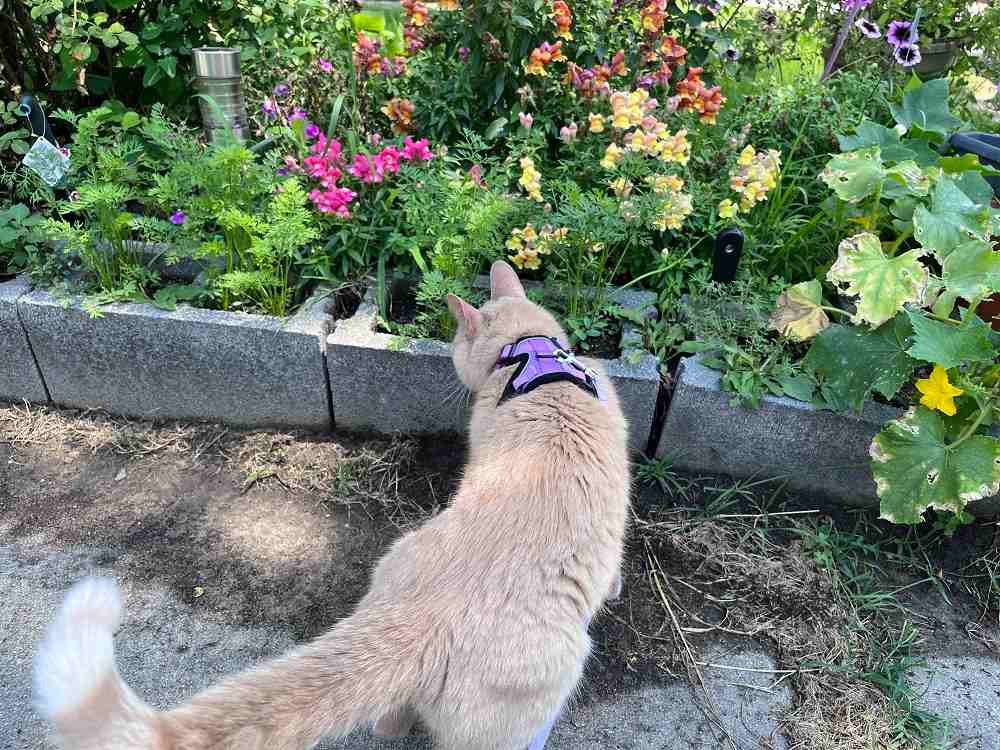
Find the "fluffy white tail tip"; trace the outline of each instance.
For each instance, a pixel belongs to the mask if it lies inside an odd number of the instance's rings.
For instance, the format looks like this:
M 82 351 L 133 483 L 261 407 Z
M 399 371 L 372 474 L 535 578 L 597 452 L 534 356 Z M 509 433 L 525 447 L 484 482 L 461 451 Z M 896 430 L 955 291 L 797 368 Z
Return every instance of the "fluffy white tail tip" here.
M 35 661 L 34 675 L 37 705 L 42 714 L 49 718 L 54 718 L 80 704 L 115 669 L 113 635 L 121 620 L 122 609 L 120 592 L 114 581 L 108 578 L 89 578 L 75 585 L 67 595 L 41 646 Z

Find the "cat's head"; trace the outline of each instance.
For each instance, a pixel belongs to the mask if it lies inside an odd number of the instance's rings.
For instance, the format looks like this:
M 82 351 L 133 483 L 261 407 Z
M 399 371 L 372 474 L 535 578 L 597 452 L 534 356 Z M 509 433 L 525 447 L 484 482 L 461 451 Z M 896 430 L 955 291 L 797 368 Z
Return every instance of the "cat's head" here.
M 504 346 L 528 335 L 541 335 L 566 339 L 565 333 L 551 314 L 529 300 L 514 270 L 504 261 L 496 261 L 490 271 L 491 299 L 478 309 L 454 295 L 448 295 L 448 305 L 458 324 L 453 350 L 453 362 L 459 378 L 465 386 L 474 392 L 479 390 L 492 372 Z

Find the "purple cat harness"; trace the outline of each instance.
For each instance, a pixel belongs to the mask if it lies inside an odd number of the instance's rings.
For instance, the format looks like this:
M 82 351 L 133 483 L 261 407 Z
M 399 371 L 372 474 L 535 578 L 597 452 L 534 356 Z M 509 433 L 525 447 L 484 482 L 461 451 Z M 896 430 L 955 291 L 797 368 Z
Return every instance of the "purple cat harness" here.
M 579 361 L 568 347 L 560 344 L 557 339 L 543 336 L 527 336 L 503 347 L 495 369 L 501 369 L 516 364 L 517 368 L 509 380 L 500 398 L 499 404 L 514 396 L 529 392 L 542 385 L 565 381 L 571 382 L 600 400 L 605 401 L 596 372 Z

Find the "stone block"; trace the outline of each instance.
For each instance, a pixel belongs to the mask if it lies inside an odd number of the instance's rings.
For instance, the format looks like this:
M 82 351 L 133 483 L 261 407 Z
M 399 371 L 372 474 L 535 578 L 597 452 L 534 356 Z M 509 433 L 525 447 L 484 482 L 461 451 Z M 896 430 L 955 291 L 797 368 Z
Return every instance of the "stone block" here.
M 743 478 L 772 478 L 784 481 L 793 489 L 854 506 L 875 506 L 878 502 L 868 451 L 872 440 L 884 423 L 902 414 L 900 409 L 869 401 L 858 416 L 817 409 L 808 403 L 784 397 L 765 396 L 759 408 L 752 411 L 730 403 L 734 396 L 721 389 L 721 374 L 700 364 L 698 356 L 683 359 L 677 371 L 677 382 L 655 453 L 659 457 L 669 456 L 673 466 L 684 471 L 723 474 Z M 1000 499 L 995 497 L 979 501 L 969 508 L 978 515 L 1000 514 Z
M 31 289 L 26 277 L 19 277 L 0 284 L 0 400 L 16 401 L 44 402 L 48 400 L 48 395 L 18 313 L 17 301 Z
M 377 309 L 374 290 L 370 289 L 353 317 L 339 322 L 328 338 L 327 355 L 335 423 L 338 428 L 385 433 L 429 434 L 466 431 L 469 411 L 466 396 L 451 363 L 451 344 L 433 340 L 409 339 L 376 331 Z M 642 350 L 641 335 L 628 323 L 623 330 L 621 358 L 602 361 L 619 395 L 630 426 L 630 446 L 635 452 L 645 451 L 650 436 L 660 381 L 658 357 Z M 654 306 L 655 294 L 619 289 L 611 294 L 613 301 L 622 306 L 644 311 Z
M 330 321 L 324 301 L 312 302 L 288 319 L 181 306 L 172 312 L 144 304 L 114 304 L 101 307 L 97 318 L 87 314 L 79 300 L 62 301 L 41 289 L 22 296 L 16 304 L 54 403 L 80 408 L 98 408 L 124 415 L 151 419 L 163 418 L 218 421 L 243 426 L 271 426 L 326 430 L 332 428 L 325 368 L 325 340 Z

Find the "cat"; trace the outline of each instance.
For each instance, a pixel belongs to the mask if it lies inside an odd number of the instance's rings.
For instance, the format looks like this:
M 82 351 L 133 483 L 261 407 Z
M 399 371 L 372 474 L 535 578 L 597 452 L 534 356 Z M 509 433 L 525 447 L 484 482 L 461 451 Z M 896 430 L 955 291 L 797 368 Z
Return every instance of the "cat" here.
M 586 625 L 598 609 L 618 593 L 630 491 L 627 426 L 611 383 L 600 369 L 592 369 L 577 383 L 556 377 L 514 394 L 509 391 L 522 362 L 498 359 L 525 336 L 565 342 L 565 334 L 551 314 L 528 300 L 514 270 L 501 261 L 491 267 L 491 299 L 479 309 L 452 295 L 447 302 L 458 323 L 452 356 L 459 379 L 473 393 L 468 464 L 450 507 L 396 541 L 377 565 L 368 592 L 353 613 L 311 643 L 203 691 L 181 707 L 160 713 L 145 704 L 122 682 L 115 664 L 113 637 L 122 613 L 116 584 L 105 578 L 89 578 L 72 588 L 46 636 L 35 662 L 35 687 L 39 711 L 53 723 L 63 749 L 76 750 L 300 750 L 373 721 L 376 735 L 406 735 L 418 718 L 441 750 L 521 750 L 542 745 L 555 717 L 576 689 L 591 647 Z

